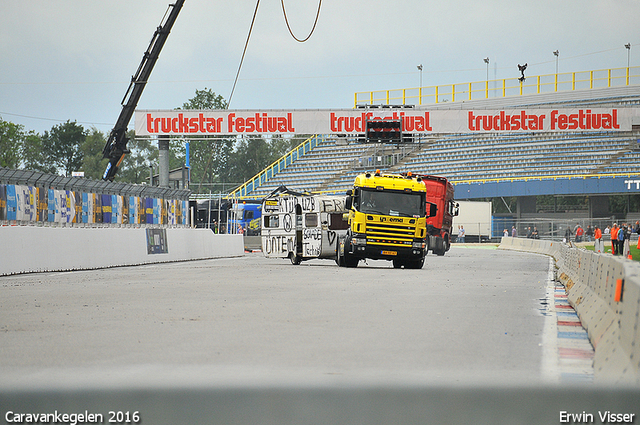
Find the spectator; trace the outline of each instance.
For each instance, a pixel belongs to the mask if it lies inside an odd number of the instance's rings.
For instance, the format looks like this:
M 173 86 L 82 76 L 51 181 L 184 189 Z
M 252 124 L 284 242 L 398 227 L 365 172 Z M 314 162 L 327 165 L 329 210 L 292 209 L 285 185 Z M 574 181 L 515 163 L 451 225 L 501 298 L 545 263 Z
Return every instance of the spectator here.
M 530 236 L 534 239 L 539 239 L 539 234 L 537 229 L 538 228 L 534 226 L 534 230 L 532 232 L 532 236 Z
M 610 232 L 611 238 L 611 251 L 612 255 L 616 255 L 617 249 L 618 227 L 617 223 L 614 223 L 612 227 Z
M 631 228 L 630 224 L 628 227 L 625 223 L 623 231 L 621 232 L 623 235 L 623 239 L 619 242 L 621 250 L 623 251 L 623 257 L 628 258 L 630 254 L 630 240 Z
M 516 226 L 512 226 L 511 235 L 513 237 L 517 237 L 517 231 L 515 227 Z
M 604 251 L 604 247 L 602 239 L 602 233 L 598 226 L 595 226 L 594 239 L 595 237 L 594 251 L 597 253 L 603 253 Z
M 463 225 L 459 226 L 457 242 L 461 243 L 465 243 L 465 231 Z
M 586 230 L 585 233 L 585 237 L 587 242 L 591 242 L 594 235 L 594 231 L 591 225 L 588 225 Z
M 504 237 L 508 237 L 509 235 L 509 233 L 507 229 L 504 229 L 503 236 Z
M 570 226 L 567 226 L 564 237 L 564 242 L 568 243 L 572 242 L 571 241 L 572 232 Z
M 576 242 L 582 242 L 582 240 L 584 233 L 584 229 L 579 225 L 578 225 L 575 231 L 575 236 L 576 234 L 575 241 Z
M 525 237 L 529 238 L 532 238 L 532 231 L 530 225 L 527 229 L 527 236 Z

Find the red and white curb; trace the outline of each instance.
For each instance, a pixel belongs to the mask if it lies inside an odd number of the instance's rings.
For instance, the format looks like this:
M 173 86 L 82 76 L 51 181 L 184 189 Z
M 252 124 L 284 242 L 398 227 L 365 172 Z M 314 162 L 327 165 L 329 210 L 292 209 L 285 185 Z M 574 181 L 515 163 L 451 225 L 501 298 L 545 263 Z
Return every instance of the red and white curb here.
M 546 292 L 545 327 L 543 334 L 543 355 L 542 370 L 545 380 L 562 383 L 573 383 L 580 382 L 591 383 L 593 379 L 593 360 L 595 352 L 577 314 L 567 299 L 567 294 L 564 286 L 555 281 L 554 266 L 554 260 L 550 258 L 549 273 Z

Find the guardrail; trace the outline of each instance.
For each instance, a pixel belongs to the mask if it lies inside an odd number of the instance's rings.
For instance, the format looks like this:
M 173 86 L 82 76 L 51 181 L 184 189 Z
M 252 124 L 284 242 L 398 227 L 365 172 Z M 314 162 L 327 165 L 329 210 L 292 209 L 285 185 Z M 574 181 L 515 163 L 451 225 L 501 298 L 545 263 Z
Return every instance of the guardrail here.
M 420 105 L 494 98 L 565 91 L 600 88 L 626 86 L 634 84 L 640 84 L 640 67 L 626 67 L 597 70 L 551 74 L 527 77 L 522 83 L 518 77 L 471 82 L 412 88 L 384 90 L 365 92 L 355 92 L 354 97 L 354 107 L 367 104 L 371 105 L 378 104 L 415 104 Z
M 589 336 L 591 342 L 595 349 L 594 366 L 594 376 L 596 381 L 640 385 L 640 263 L 606 254 L 600 254 L 566 245 L 558 242 L 532 239 L 503 237 L 499 248 L 539 253 L 549 255 L 556 259 L 558 278 L 564 285 L 568 293 L 568 300 L 576 311 Z

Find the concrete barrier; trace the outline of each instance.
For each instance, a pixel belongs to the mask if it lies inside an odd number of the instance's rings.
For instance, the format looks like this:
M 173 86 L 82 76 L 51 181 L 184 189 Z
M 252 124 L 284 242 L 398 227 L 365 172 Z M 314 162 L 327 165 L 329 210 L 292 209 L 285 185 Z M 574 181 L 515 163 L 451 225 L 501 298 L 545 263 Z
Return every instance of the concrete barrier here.
M 148 228 L 104 228 L 5 226 L 0 228 L 0 275 L 7 275 L 34 272 L 61 271 L 91 269 L 165 262 L 236 256 L 244 255 L 244 247 L 242 235 L 216 235 L 208 229 L 175 228 L 153 229 L 151 241 L 148 236 Z
M 576 311 L 588 333 L 591 342 L 595 349 L 594 366 L 594 378 L 601 381 L 636 385 L 640 384 L 640 263 L 607 254 L 600 254 L 556 242 L 518 238 L 504 237 L 499 248 L 540 253 L 553 256 L 556 261 L 558 279 L 564 284 L 568 294 L 567 298 Z

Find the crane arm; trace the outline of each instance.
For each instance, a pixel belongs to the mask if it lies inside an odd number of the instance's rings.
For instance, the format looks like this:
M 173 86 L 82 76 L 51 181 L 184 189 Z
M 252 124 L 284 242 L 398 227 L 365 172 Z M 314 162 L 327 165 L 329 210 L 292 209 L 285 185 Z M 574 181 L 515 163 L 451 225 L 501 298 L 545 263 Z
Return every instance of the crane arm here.
M 103 176 L 103 180 L 113 181 L 116 173 L 126 154 L 130 152 L 127 148 L 128 140 L 126 136 L 127 128 L 150 75 L 174 23 L 183 5 L 184 0 L 176 0 L 175 4 L 170 4 L 160 25 L 154 33 L 148 48 L 145 53 L 137 71 L 132 77 L 130 84 L 121 103 L 122 109 L 114 127 L 111 131 L 103 151 L 103 158 L 108 158 L 109 162 Z

